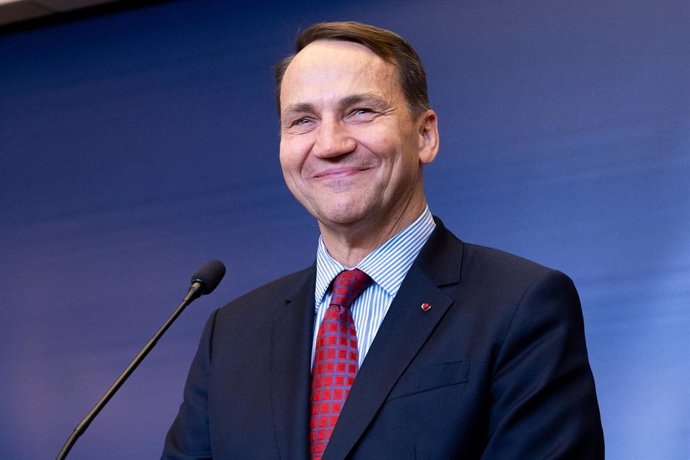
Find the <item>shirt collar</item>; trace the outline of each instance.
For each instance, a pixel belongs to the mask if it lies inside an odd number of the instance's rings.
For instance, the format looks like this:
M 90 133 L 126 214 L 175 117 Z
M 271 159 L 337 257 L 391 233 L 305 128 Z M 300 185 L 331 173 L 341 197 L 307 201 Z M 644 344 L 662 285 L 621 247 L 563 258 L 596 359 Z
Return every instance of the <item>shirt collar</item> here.
M 414 222 L 384 243 L 363 259 L 356 267 L 368 274 L 388 295 L 395 296 L 404 278 L 422 247 L 435 228 L 435 223 L 427 205 L 424 211 Z M 317 271 L 316 276 L 315 299 L 317 308 L 321 303 L 335 277 L 342 271 L 349 269 L 331 257 L 321 237 L 319 237 L 317 253 Z

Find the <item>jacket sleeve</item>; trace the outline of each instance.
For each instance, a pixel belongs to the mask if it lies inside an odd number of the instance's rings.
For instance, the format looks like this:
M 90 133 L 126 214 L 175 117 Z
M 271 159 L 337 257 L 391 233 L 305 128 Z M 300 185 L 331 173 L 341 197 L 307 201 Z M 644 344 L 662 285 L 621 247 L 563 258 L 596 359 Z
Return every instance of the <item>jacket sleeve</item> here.
M 212 352 L 211 345 L 217 311 L 209 318 L 202 335 L 198 349 L 190 368 L 184 390 L 184 398 L 177 415 L 166 437 L 163 453 L 161 457 L 162 460 L 202 460 L 212 458 L 209 430 L 208 415 L 208 386 L 210 379 L 211 358 Z
M 604 458 L 604 442 L 593 377 L 588 361 L 581 308 L 577 292 L 571 280 L 560 272 L 548 271 L 531 285 L 516 305 L 497 352 L 491 387 L 492 404 L 489 416 L 489 438 L 482 459 L 586 459 L 595 460 Z

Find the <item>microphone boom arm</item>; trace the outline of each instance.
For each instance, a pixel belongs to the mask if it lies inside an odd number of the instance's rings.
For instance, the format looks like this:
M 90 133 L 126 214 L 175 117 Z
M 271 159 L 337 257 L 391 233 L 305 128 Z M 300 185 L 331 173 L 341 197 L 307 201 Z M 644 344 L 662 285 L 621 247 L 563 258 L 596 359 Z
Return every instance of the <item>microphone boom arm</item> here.
M 161 337 L 190 303 L 201 295 L 199 291 L 201 284 L 200 282 L 194 282 L 190 288 L 187 294 L 181 303 L 167 320 L 161 327 L 145 345 L 128 366 L 120 375 L 90 411 L 75 428 L 65 443 L 58 455 L 56 460 L 64 460 L 71 449 L 77 440 L 86 430 L 90 424 L 138 366 L 145 358 L 153 348 Z

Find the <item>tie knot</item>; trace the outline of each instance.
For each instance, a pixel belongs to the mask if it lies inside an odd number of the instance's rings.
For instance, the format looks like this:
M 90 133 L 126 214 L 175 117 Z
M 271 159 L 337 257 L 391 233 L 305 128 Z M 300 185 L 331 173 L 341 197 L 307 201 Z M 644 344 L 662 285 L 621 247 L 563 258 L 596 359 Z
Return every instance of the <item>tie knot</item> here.
M 351 307 L 355 300 L 373 281 L 366 273 L 358 269 L 346 270 L 338 274 L 333 283 L 332 295 L 330 304 L 347 308 Z

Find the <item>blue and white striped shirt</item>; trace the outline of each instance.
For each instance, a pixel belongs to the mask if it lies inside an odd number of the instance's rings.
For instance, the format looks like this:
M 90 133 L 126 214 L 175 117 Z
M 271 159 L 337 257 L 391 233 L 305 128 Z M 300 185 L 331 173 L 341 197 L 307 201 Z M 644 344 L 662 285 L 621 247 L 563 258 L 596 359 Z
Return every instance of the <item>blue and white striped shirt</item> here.
M 432 216 L 427 205 L 421 216 L 405 229 L 400 232 L 372 252 L 355 267 L 363 271 L 373 279 L 374 283 L 357 298 L 352 307 L 352 312 L 357 336 L 359 357 L 360 368 L 379 328 L 409 269 L 436 226 Z M 321 238 L 319 238 L 317 254 L 317 271 L 316 276 L 314 337 L 312 349 L 312 364 L 318 330 L 330 302 L 331 296 L 330 287 L 333 280 L 341 271 L 348 269 L 330 256 Z

